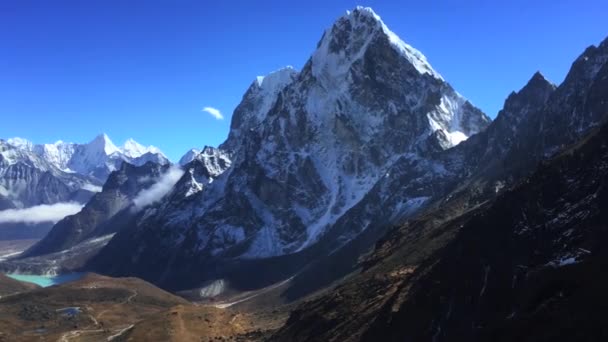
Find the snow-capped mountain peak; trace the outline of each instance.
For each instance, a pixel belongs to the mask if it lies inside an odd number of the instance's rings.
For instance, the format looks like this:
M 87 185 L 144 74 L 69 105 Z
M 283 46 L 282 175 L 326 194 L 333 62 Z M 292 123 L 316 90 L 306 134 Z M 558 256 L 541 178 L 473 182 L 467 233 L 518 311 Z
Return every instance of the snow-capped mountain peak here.
M 92 141 L 87 144 L 87 149 L 91 152 L 98 153 L 102 151 L 106 155 L 108 156 L 116 152 L 120 152 L 120 150 L 110 139 L 107 134 L 103 133 L 95 137 Z
M 274 92 L 278 91 L 283 88 L 286 84 L 290 83 L 297 74 L 297 71 L 291 66 L 289 65 L 285 67 L 277 70 L 265 76 L 257 76 L 255 81 L 258 86 L 263 89 L 267 92 Z
M 149 161 L 164 164 L 170 163 L 167 158 L 158 148 L 151 146 L 146 147 L 129 138 L 122 147 L 117 147 L 105 133 L 97 136 L 89 142 L 84 144 L 67 143 L 60 140 L 50 144 L 35 144 L 28 140 L 21 138 L 12 138 L 5 141 L 14 148 L 4 153 L 3 157 L 7 162 L 14 163 L 27 160 L 28 164 L 35 164 L 39 169 L 47 170 L 51 165 L 59 170 L 69 173 L 77 173 L 95 178 L 102 184 L 111 171 L 117 170 L 124 161 L 136 165 L 142 165 Z
M 157 147 L 153 146 L 148 146 L 146 147 L 140 144 L 131 138 L 128 138 L 120 150 L 123 154 L 127 156 L 132 158 L 136 158 L 148 153 L 164 155 Z
M 124 143 L 124 144 L 122 148 L 123 153 L 128 156 L 132 157 L 136 157 L 145 154 L 148 150 L 148 149 L 134 140 L 130 138 Z
M 9 144 L 19 148 L 22 148 L 27 150 L 31 150 L 33 147 L 33 143 L 30 141 L 26 139 L 18 137 L 13 137 L 15 138 L 10 138 L 6 140 Z
M 246 105 L 239 105 L 235 110 L 233 115 L 228 139 L 220 148 L 227 150 L 233 150 L 238 149 L 240 132 L 244 132 L 257 126 L 265 119 L 267 114 L 277 98 L 279 93 L 289 85 L 295 81 L 299 73 L 291 66 L 287 66 L 278 70 L 272 72 L 265 76 L 257 76 L 248 89 L 243 97 L 243 101 Z
M 331 72 L 334 76 L 346 73 L 355 61 L 362 58 L 371 41 L 378 35 L 384 36 L 393 48 L 402 56 L 421 74 L 426 74 L 443 81 L 442 76 L 433 69 L 423 54 L 402 40 L 386 26 L 380 17 L 369 7 L 358 6 L 352 11 L 347 11 L 346 15 L 338 19 L 330 29 L 326 30 L 313 56 L 313 73 L 317 76 L 323 73 Z
M 341 219 L 386 177 L 397 162 L 417 164 L 431 163 L 430 156 L 455 145 L 489 125 L 489 118 L 463 98 L 433 70 L 421 54 L 394 36 L 371 9 L 358 8 L 341 18 L 323 35 L 316 50 L 299 72 L 285 68 L 254 80 L 234 112 L 228 139 L 217 152 L 209 149 L 199 154 L 186 171 L 176 193 L 188 194 L 191 199 L 185 201 L 183 196 L 168 196 L 159 211 L 140 221 L 140 233 L 147 234 L 156 229 L 171 231 L 175 236 L 198 236 L 200 240 L 194 252 L 217 256 L 234 248 L 241 258 L 261 258 L 298 252 L 314 244 L 335 229 L 341 229 Z M 403 197 L 389 216 L 402 216 L 417 210 L 432 194 L 420 192 Z M 343 242 L 357 235 L 358 231 L 343 234 Z
M 183 166 L 187 164 L 196 158 L 201 152 L 201 150 L 194 148 L 192 148 L 183 155 L 180 159 L 178 163 L 179 165 Z

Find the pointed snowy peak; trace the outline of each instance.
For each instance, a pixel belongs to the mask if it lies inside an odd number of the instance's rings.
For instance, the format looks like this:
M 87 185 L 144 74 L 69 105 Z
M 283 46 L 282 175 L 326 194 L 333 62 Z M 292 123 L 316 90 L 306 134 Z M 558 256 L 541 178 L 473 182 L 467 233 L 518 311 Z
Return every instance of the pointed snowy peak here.
M 331 28 L 326 30 L 312 58 L 313 75 L 318 76 L 328 72 L 334 75 L 345 74 L 356 60 L 361 58 L 373 40 L 380 38 L 388 40 L 390 46 L 404 58 L 421 74 L 427 74 L 439 80 L 443 80 L 440 74 L 435 71 L 422 53 L 406 43 L 387 27 L 382 20 L 371 8 L 358 6 L 353 11 L 349 11 L 335 22 Z
M 95 137 L 92 141 L 87 144 L 88 149 L 96 152 L 99 151 L 103 151 L 104 154 L 109 155 L 114 154 L 112 153 L 120 152 L 120 150 L 110 139 L 107 134 L 103 133 Z
M 130 138 L 124 144 L 122 148 L 123 153 L 127 156 L 133 158 L 140 156 L 148 152 L 148 149 L 134 140 Z
M 130 158 L 137 158 L 142 156 L 148 153 L 154 154 L 158 154 L 164 157 L 164 154 L 157 147 L 153 146 L 144 146 L 140 144 L 130 137 L 123 145 L 124 146 L 120 149 L 124 155 Z

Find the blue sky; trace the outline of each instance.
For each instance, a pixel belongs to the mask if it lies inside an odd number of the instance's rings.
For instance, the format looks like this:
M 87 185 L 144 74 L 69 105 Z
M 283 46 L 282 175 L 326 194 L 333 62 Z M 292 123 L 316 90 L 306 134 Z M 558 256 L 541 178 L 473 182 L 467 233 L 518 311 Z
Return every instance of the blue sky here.
M 118 144 L 131 136 L 140 143 L 157 145 L 174 161 L 189 148 L 220 144 L 227 136 L 232 112 L 253 79 L 286 65 L 301 68 L 313 51 L 324 30 L 346 11 L 359 4 L 373 7 L 387 25 L 405 41 L 422 51 L 436 70 L 462 94 L 493 118 L 509 93 L 522 87 L 535 71 L 539 70 L 554 83 L 561 82 L 574 59 L 589 45 L 597 44 L 608 34 L 606 1 L 565 1 L 453 1 L 449 0 L 413 1 L 246 1 L 46 1 L 0 0 L 0 137 L 22 136 L 38 143 L 59 140 L 85 142 L 104 131 Z M 205 107 L 218 108 L 225 118 L 221 121 L 201 110 Z

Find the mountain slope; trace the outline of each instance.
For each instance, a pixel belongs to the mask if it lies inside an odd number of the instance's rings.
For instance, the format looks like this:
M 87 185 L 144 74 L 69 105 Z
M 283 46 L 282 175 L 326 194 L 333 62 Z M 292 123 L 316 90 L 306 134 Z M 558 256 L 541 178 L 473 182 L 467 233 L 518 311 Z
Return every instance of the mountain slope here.
M 540 167 L 535 174 L 513 190 L 507 192 L 486 209 L 471 216 L 448 245 L 436 255 L 436 263 L 427 262 L 419 271 L 405 302 L 393 299 L 386 305 L 392 305 L 391 313 L 385 308 L 364 339 L 375 340 L 386 332 L 384 340 L 422 339 L 449 340 L 454 336 L 470 339 L 495 340 L 601 340 L 607 336 L 599 317 L 605 316 L 608 300 L 603 289 L 608 282 L 608 278 L 601 276 L 608 259 L 603 247 L 608 240 L 608 217 L 603 209 L 608 202 L 608 191 L 605 187 L 608 161 L 608 126 L 604 127 L 582 144 Z
M 484 163 L 446 198 L 405 224 L 391 231 L 377 243 L 373 252 L 359 266 L 364 270 L 328 293 L 299 307 L 274 339 L 301 341 L 313 339 L 346 341 L 373 340 L 451 340 L 458 338 L 469 340 L 602 340 L 606 335 L 597 319 L 605 315 L 604 277 L 597 276 L 605 265 L 606 257 L 601 246 L 605 243 L 608 218 L 602 210 L 606 201 L 605 186 L 608 127 L 596 128 L 608 119 L 608 58 L 608 40 L 595 47 L 590 47 L 574 63 L 565 81 L 556 89 L 537 74 L 523 90 L 510 96 L 498 117 L 487 130 L 446 153 L 451 154 L 470 147 L 496 154 L 503 145 L 509 149 L 501 152 L 502 159 Z M 578 144 L 540 166 L 531 177 L 519 182 L 517 176 L 570 142 Z M 494 190 L 498 179 L 504 180 L 506 188 L 494 201 L 487 191 Z M 517 141 L 497 132 L 516 132 Z M 491 161 L 482 152 L 469 156 Z M 593 135 L 578 142 L 590 130 Z
M 55 286 L 28 291 L 0 299 L 0 338 L 9 341 L 31 341 L 46 340 L 50 341 L 83 340 L 101 341 L 118 340 L 135 324 L 158 313 L 164 312 L 177 305 L 189 305 L 186 301 L 139 279 L 133 278 L 111 278 L 92 274 L 88 274 L 79 280 Z
M 298 297 L 323 287 L 357 269 L 357 258 L 368 249 L 371 244 L 385 233 L 385 227 L 407 219 L 408 215 L 395 216 L 395 208 L 401 208 L 405 199 L 418 196 L 432 194 L 427 201 L 427 208 L 444 211 L 447 204 L 451 212 L 459 213 L 464 212 L 493 197 L 503 189 L 510 187 L 534 170 L 538 163 L 554 154 L 557 150 L 575 142 L 583 135 L 601 122 L 606 109 L 607 74 L 608 39 L 597 47 L 591 46 L 575 61 L 564 82 L 558 88 L 545 80 L 540 73 L 536 73 L 522 90 L 509 96 L 502 111 L 487 129 L 453 148 L 435 153 L 426 160 L 404 157 L 397 161 L 384 178 L 355 206 L 334 225 L 328 235 L 338 240 L 340 236 L 351 235 L 367 225 L 363 235 L 329 258 L 321 258 L 315 265 L 300 273 L 294 280 L 297 284 L 289 292 L 288 298 Z
M 201 152 L 201 150 L 194 148 L 188 151 L 182 156 L 178 162 L 179 165 L 183 166 L 194 160 L 197 155 Z
M 118 222 L 108 223 L 119 214 L 123 221 L 136 214 L 136 210 L 128 210 L 137 194 L 143 189 L 148 188 L 157 182 L 161 175 L 166 172 L 169 166 L 149 162 L 141 166 L 135 166 L 128 163 L 123 163 L 120 169 L 112 173 L 105 184 L 102 191 L 96 194 L 92 198 L 79 213 L 65 218 L 56 224 L 45 237 L 21 255 L 20 258 L 36 256 L 57 252 L 72 247 L 85 240 L 115 233 L 120 226 Z M 126 208 L 127 212 L 120 214 Z
M 489 119 L 457 93 L 430 66 L 422 54 L 397 38 L 370 8 L 358 8 L 339 19 L 324 35 L 315 51 L 300 73 L 288 67 L 254 82 L 235 111 L 229 137 L 221 147 L 231 153 L 232 166 L 186 205 L 164 204 L 163 209 L 148 217 L 129 233 L 129 238 L 117 236 L 99 256 L 108 259 L 100 270 L 117 274 L 137 274 L 153 281 L 170 281 L 177 268 L 171 265 L 178 260 L 186 260 L 190 267 L 200 267 L 198 260 L 229 258 L 260 259 L 296 253 L 314 245 L 328 230 L 380 180 L 400 157 L 407 156 L 424 160 L 434 153 L 453 146 L 486 127 Z M 425 196 L 420 195 L 403 200 L 408 204 L 395 210 L 401 214 L 414 213 L 424 202 Z M 131 261 L 118 264 L 109 261 L 114 258 Z M 355 236 L 356 232 L 344 237 L 342 243 Z M 124 248 L 138 244 L 142 248 Z
M 32 290 L 38 288 L 38 286 L 34 284 L 29 283 L 16 280 L 9 277 L 1 273 L 0 274 L 0 298 L 18 293 Z

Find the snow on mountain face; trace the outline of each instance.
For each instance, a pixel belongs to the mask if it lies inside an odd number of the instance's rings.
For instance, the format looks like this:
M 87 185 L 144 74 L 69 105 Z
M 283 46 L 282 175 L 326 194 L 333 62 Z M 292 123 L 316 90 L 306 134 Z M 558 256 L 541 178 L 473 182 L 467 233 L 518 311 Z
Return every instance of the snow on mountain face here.
M 36 256 L 60 251 L 69 248 L 88 239 L 101 237 L 114 232 L 122 227 L 121 220 L 126 221 L 137 212 L 129 209 L 136 200 L 142 192 L 149 191 L 159 182 L 170 167 L 166 165 L 154 164 L 150 163 L 140 166 L 135 166 L 128 163 L 123 163 L 120 169 L 110 175 L 101 192 L 97 193 L 84 207 L 80 212 L 73 216 L 67 217 L 57 223 L 45 237 L 21 256 L 24 257 Z
M 409 109 L 430 104 L 431 108 L 424 108 L 431 132 L 439 132 L 440 143 L 444 149 L 454 146 L 485 127 L 490 120 L 480 112 L 473 115 L 462 114 L 462 110 L 471 111 L 476 109 L 444 82 L 443 78 L 429 65 L 426 59 L 421 53 L 405 43 L 392 32 L 370 8 L 357 7 L 353 12 L 349 12 L 326 31 L 316 51 L 311 58 L 311 67 L 312 75 L 326 91 L 334 88 L 335 92 L 327 91 L 328 96 L 337 96 L 341 93 L 347 93 L 352 84 L 365 81 L 377 83 L 373 85 L 389 85 L 395 93 L 401 92 Z M 396 88 L 395 86 L 406 86 L 414 80 L 427 75 L 433 77 L 425 83 L 449 89 L 426 89 L 427 91 L 417 92 L 411 86 L 405 91 Z M 380 65 L 373 62 L 384 59 L 388 61 L 387 66 L 398 60 L 403 69 L 401 77 L 394 77 L 392 70 L 383 70 L 389 79 L 380 79 L 382 72 L 374 69 Z M 373 129 L 386 124 L 381 118 L 374 118 L 373 112 L 366 116 L 362 116 L 359 125 L 368 125 Z M 318 103 L 310 103 L 309 111 L 326 111 L 332 108 L 318 108 Z M 390 98 L 386 110 L 395 112 L 395 98 Z M 359 72 L 368 79 L 357 80 L 355 71 L 363 67 L 367 68 Z M 425 97 L 440 95 L 439 99 L 433 99 L 423 104 Z M 369 103 L 377 106 L 381 109 L 381 103 Z M 376 51 L 383 51 L 383 54 L 375 54 Z M 370 97 L 365 94 L 359 94 L 363 97 Z M 428 90 L 434 92 L 429 95 Z
M 54 164 L 28 149 L 33 147 L 32 143 L 20 144 L 19 140 L 11 139 L 14 144 L 17 140 L 18 147 L 11 144 L 4 140 L 0 140 L 0 195 L 12 203 L 13 207 L 21 208 L 44 204 L 51 204 L 69 201 L 84 201 L 88 198 L 85 194 L 78 191 L 87 185 L 91 185 L 92 180 L 80 175 L 64 172 Z
M 563 83 L 557 87 L 545 79 L 540 73 L 536 73 L 520 91 L 509 96 L 497 117 L 488 128 L 452 149 L 442 151 L 426 161 L 419 158 L 403 158 L 393 165 L 386 175 L 348 215 L 341 217 L 340 222 L 332 227 L 337 235 L 355 234 L 361 225 L 378 226 L 384 217 L 390 217 L 406 198 L 423 194 L 434 194 L 435 201 L 464 196 L 469 203 L 481 203 L 504 187 L 508 188 L 536 167 L 540 161 L 547 159 L 566 146 L 575 143 L 591 129 L 605 121 L 608 108 L 606 97 L 608 93 L 608 57 L 608 45 L 605 40 L 599 47 L 590 47 L 575 62 Z
M 205 146 L 201 152 L 195 154 L 189 162 L 181 165 L 185 173 L 173 189 L 173 199 L 179 201 L 184 198 L 189 197 L 202 191 L 218 177 L 228 169 L 231 165 L 231 161 L 228 153 L 220 149 L 207 146 Z M 182 159 L 188 155 L 187 153 Z
M 276 101 L 279 94 L 286 86 L 290 84 L 296 79 L 298 72 L 290 66 L 277 70 L 265 76 L 258 76 L 250 86 L 246 92 L 239 106 L 236 108 L 232 117 L 231 127 L 228 138 L 220 147 L 222 150 L 232 151 L 236 150 L 240 144 L 241 140 L 240 136 L 249 130 L 254 129 L 265 119 L 266 115 Z
M 130 158 L 137 158 L 142 156 L 147 153 L 164 155 L 157 147 L 151 146 L 146 147 L 138 143 L 132 139 L 128 139 L 120 150 L 124 155 Z
M 178 163 L 179 165 L 183 166 L 187 164 L 196 158 L 197 155 L 200 154 L 201 150 L 194 148 L 186 152 L 180 159 Z
M 371 8 L 358 6 L 354 11 L 347 11 L 346 15 L 338 20 L 331 28 L 326 31 L 316 51 L 312 56 L 313 72 L 316 76 L 329 72 L 334 76 L 348 72 L 352 63 L 361 57 L 376 34 L 382 34 L 389 40 L 391 47 L 397 51 L 403 57 L 421 74 L 428 74 L 439 80 L 444 80 L 430 65 L 422 53 L 404 42 L 385 25 L 381 19 Z
M 65 165 L 61 165 L 65 169 L 85 175 L 91 176 L 103 182 L 111 172 L 119 169 L 122 162 L 128 162 L 135 165 L 142 165 L 149 161 L 164 164 L 170 162 L 159 149 L 153 146 L 145 147 L 136 142 L 132 139 L 128 139 L 122 147 L 117 147 L 106 134 L 101 134 L 87 144 L 67 144 L 63 143 L 60 145 L 64 151 L 69 151 L 69 153 L 64 153 L 65 157 L 60 159 L 63 163 L 67 158 Z M 43 148 L 48 151 L 52 149 L 52 145 L 43 145 Z
M 225 255 L 247 258 L 261 258 L 292 253 L 310 246 L 326 233 L 338 219 L 361 200 L 401 157 L 424 161 L 429 155 L 453 146 L 486 127 L 490 120 L 451 88 L 428 64 L 422 54 L 398 40 L 370 9 L 358 8 L 337 21 L 324 35 L 312 56 L 300 73 L 288 68 L 255 80 L 234 112 L 229 138 L 220 148 L 230 152 L 231 166 L 203 189 L 190 196 L 188 201 L 169 195 L 156 211 L 140 222 L 137 233 L 130 237 L 115 239 L 111 252 L 131 254 L 122 258 L 133 262 L 110 267 L 144 271 L 147 265 L 162 265 L 168 262 L 164 257 L 174 253 L 218 257 Z M 401 213 L 414 213 L 430 194 L 419 194 L 402 200 Z M 119 245 L 128 240 L 130 244 L 147 241 L 138 248 L 125 248 Z M 163 242 L 155 240 L 153 236 L 164 236 Z
M 6 140 L 9 144 L 22 149 L 31 150 L 33 147 L 33 143 L 26 139 L 16 137 L 14 138 L 10 138 Z
M 58 167 L 63 170 L 67 170 L 67 165 L 70 159 L 74 152 L 76 145 L 71 143 L 63 143 L 61 140 L 53 144 L 34 145 L 33 151 L 39 155 L 46 160 L 52 163 Z
M 144 147 L 130 139 L 120 148 L 113 144 L 107 135 L 103 134 L 98 136 L 88 144 L 67 143 L 60 141 L 50 144 L 34 144 L 26 139 L 16 138 L 0 141 L 0 186 L 6 195 L 1 195 L 10 199 L 16 207 L 22 207 L 41 204 L 52 204 L 58 202 L 72 200 L 80 202 L 86 202 L 93 192 L 99 192 L 101 186 L 111 171 L 119 169 L 121 164 L 125 161 L 136 165 L 142 165 L 149 161 L 161 164 L 168 164 L 168 159 L 154 146 Z
M 101 134 L 86 144 L 66 143 L 62 141 L 58 141 L 52 144 L 34 144 L 25 139 L 19 138 L 7 139 L 8 143 L 21 149 L 32 152 L 61 170 L 68 172 L 76 172 L 86 175 L 94 176 L 103 182 L 108 173 L 117 169 L 122 161 L 126 161 L 136 165 L 141 165 L 148 161 L 152 161 L 164 164 L 168 162 L 166 156 L 157 148 L 153 146 L 146 147 L 129 138 L 122 147 L 117 147 L 106 134 Z

